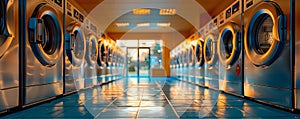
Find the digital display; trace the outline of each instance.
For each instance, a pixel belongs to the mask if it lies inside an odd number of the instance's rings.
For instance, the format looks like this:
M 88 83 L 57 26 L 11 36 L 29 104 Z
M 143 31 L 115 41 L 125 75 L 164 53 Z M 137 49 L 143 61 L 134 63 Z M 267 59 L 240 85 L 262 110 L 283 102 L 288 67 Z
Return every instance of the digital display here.
M 73 14 L 76 19 L 79 19 L 79 12 L 78 11 L 74 9 L 74 13 Z
M 84 21 L 84 16 L 81 14 L 79 14 L 79 21 L 82 22 Z
M 213 21 L 216 26 L 218 22 L 218 19 L 216 19 Z
M 227 11 L 226 9 L 226 19 L 230 17 L 231 15 L 231 9 L 230 7 Z
M 240 6 L 239 1 L 237 3 L 232 6 L 232 12 L 233 10 L 232 14 L 233 14 L 239 11 Z
M 58 5 L 62 7 L 62 0 L 54 0 L 54 2 Z

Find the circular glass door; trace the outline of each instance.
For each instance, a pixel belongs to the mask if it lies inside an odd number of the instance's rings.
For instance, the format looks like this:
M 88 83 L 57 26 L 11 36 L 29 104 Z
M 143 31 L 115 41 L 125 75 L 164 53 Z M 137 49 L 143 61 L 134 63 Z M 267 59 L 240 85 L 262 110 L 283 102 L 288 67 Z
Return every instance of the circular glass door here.
M 29 36 L 29 40 L 32 50 L 36 57 L 40 62 L 42 64 L 46 66 L 50 66 L 55 65 L 58 61 L 62 54 L 62 41 L 63 43 L 62 36 L 62 31 L 54 9 L 44 4 L 41 4 L 36 8 L 34 13 L 30 19 L 29 20 L 28 28 Z
M 219 37 L 218 44 L 218 52 L 219 58 L 223 65 L 225 65 L 225 67 L 229 68 L 237 61 L 241 50 L 240 45 L 240 35 L 239 28 L 236 24 L 230 23 L 226 25 L 225 25 L 223 29 L 222 28 L 221 33 Z
M 1 9 L 0 14 L 0 57 L 4 54 L 9 47 L 13 39 L 13 37 L 8 30 L 7 17 L 8 13 L 7 15 L 8 4 L 9 0 L 1 0 L 0 3 L 0 11 Z
M 94 64 L 97 59 L 98 52 L 97 45 L 97 40 L 95 36 L 94 35 L 90 35 L 89 40 L 87 44 L 88 48 L 87 49 L 88 51 L 86 55 L 87 57 L 87 61 L 89 65 L 94 65 Z
M 75 25 L 70 25 L 71 29 L 69 32 L 68 30 L 66 31 L 70 33 L 68 34 L 66 34 L 66 40 L 65 38 L 66 48 L 66 52 L 69 59 L 74 66 L 78 66 L 82 64 L 86 50 L 84 49 L 86 49 L 85 44 L 86 46 L 86 42 L 84 36 L 84 35 L 79 26 Z
M 198 67 L 203 67 L 204 63 L 204 59 L 203 46 L 201 41 L 199 41 L 196 46 L 196 51 L 195 52 L 197 64 Z
M 259 66 L 268 66 L 272 64 L 280 55 L 283 50 L 286 39 L 287 41 L 286 33 L 287 35 L 286 28 L 286 18 L 280 9 L 278 9 L 275 5 L 265 3 L 267 4 L 262 4 L 255 9 L 254 8 L 254 12 L 250 15 L 251 21 L 246 25 L 245 46 L 245 50 L 248 57 L 254 65 Z
M 204 46 L 204 57 L 205 61 L 209 66 L 210 67 L 214 65 L 215 65 L 217 58 L 215 55 L 216 55 L 215 40 L 213 35 L 208 35 L 205 41 Z

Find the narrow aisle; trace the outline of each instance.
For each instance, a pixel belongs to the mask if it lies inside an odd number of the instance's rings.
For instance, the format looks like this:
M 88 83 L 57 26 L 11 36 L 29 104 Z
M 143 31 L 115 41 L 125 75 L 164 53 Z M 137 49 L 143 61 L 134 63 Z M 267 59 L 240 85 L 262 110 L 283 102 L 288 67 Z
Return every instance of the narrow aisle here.
M 75 94 L 70 95 L 57 100 L 42 104 L 26 110 L 3 117 L 4 118 L 168 118 L 172 119 L 180 117 L 181 118 L 282 118 L 300 118 L 300 115 L 294 114 L 273 108 L 260 104 L 216 91 L 215 90 L 207 89 L 183 82 L 167 78 L 140 78 L 139 80 L 135 78 L 129 78 L 127 79 L 119 80 L 109 84 L 92 89 L 81 91 Z

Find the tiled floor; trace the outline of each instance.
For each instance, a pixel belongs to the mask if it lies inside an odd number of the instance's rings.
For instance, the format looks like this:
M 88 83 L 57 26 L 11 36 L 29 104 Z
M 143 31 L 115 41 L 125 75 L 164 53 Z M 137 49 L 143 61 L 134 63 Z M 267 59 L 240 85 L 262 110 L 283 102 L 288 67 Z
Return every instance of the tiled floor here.
M 280 119 L 287 118 L 300 118 L 300 115 L 298 115 L 276 109 L 253 102 L 229 95 L 221 93 L 217 91 L 203 88 L 183 82 L 175 80 L 162 78 L 150 78 L 152 79 L 145 78 L 141 79 L 131 78 L 121 80 L 99 87 L 89 90 L 81 91 L 76 94 L 70 95 L 60 99 L 31 108 L 26 110 L 2 117 L 3 118 L 37 118 L 41 119 L 48 118 L 123 118 L 168 118 L 172 119 L 177 118 L 272 118 L 272 119 L 276 118 Z

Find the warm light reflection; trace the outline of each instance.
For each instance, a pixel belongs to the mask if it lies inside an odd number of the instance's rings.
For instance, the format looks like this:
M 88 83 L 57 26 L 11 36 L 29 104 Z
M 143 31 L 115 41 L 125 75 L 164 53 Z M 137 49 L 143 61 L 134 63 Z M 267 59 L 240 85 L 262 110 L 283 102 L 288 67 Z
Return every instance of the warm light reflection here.
M 157 23 L 157 26 L 162 27 L 167 27 L 171 26 L 171 23 L 169 22 L 165 23 Z

